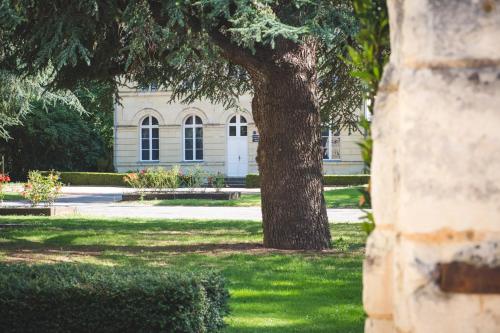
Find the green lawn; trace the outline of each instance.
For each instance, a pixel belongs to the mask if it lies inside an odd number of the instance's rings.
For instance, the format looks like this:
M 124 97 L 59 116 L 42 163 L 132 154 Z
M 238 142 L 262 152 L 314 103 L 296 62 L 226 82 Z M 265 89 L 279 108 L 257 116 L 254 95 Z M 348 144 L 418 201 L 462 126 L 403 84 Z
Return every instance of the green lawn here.
M 157 200 L 139 201 L 135 203 L 139 204 L 162 206 L 235 206 L 239 207 L 260 206 L 260 194 L 242 194 L 241 199 L 229 200 L 190 199 Z M 358 208 L 358 204 L 359 200 L 361 187 L 351 187 L 347 188 L 337 189 L 325 191 L 325 199 L 328 208 Z M 126 204 L 130 204 L 130 202 L 126 202 Z
M 23 196 L 18 192 L 6 192 L 5 191 L 3 200 L 6 201 L 17 201 L 24 200 Z
M 0 228 L 0 261 L 48 262 L 71 261 L 107 265 L 168 266 L 184 269 L 216 268 L 221 271 L 227 279 L 231 296 L 230 305 L 232 311 L 226 320 L 228 325 L 225 332 L 268 332 L 272 333 L 291 332 L 362 332 L 364 319 L 361 298 L 361 270 L 365 236 L 358 224 L 332 224 L 333 250 L 319 252 L 281 251 L 262 249 L 261 222 L 235 221 L 127 219 L 64 218 L 24 217 L 0 217 L 0 224 L 23 224 L 20 228 Z

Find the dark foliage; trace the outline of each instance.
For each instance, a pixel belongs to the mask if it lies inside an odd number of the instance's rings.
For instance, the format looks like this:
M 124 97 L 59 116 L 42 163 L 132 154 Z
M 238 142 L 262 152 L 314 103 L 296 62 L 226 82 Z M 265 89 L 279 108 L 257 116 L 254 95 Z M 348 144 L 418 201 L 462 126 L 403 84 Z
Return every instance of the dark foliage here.
M 0 331 L 5 332 L 188 332 L 192 333 L 207 332 L 218 332 L 223 326 L 223 318 L 227 313 L 228 292 L 225 288 L 223 279 L 219 274 L 212 272 L 186 273 L 172 272 L 162 269 L 113 268 L 98 266 L 65 264 L 28 266 L 23 264 L 8 265 L 0 263 Z
M 14 180 L 24 180 L 29 170 L 92 171 L 107 171 L 112 170 L 113 126 L 113 92 L 111 86 L 101 84 L 92 86 L 88 84 L 89 88 L 81 86 L 76 90 L 76 94 L 87 112 L 83 114 L 68 107 L 63 103 L 56 103 L 49 105 L 38 103 L 33 104 L 31 111 L 22 120 L 22 124 L 9 128 L 10 139 L 0 139 L 0 154 L 5 155 L 6 169 Z

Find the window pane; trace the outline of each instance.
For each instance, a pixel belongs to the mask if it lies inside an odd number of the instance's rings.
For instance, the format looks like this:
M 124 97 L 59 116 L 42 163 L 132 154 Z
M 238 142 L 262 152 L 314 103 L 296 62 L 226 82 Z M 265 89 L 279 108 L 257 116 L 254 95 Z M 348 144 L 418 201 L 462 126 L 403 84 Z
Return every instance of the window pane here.
M 152 160 L 156 160 L 155 161 L 159 160 L 159 150 L 153 150 L 152 153 Z
M 196 138 L 202 138 L 203 136 L 203 128 L 196 128 Z
M 230 119 L 230 123 L 236 123 L 236 116 L 234 116 Z
M 240 136 L 247 136 L 247 126 L 241 126 L 240 129 Z
M 196 140 L 196 149 L 202 149 L 203 147 L 203 139 L 201 138 L 197 139 Z
M 144 129 L 144 127 L 141 131 L 141 138 L 144 139 L 149 138 L 149 129 Z
M 245 117 L 241 116 L 241 118 L 240 122 L 243 123 L 247 123 L 247 121 Z
M 157 128 L 152 128 L 152 138 L 158 139 L 157 138 L 159 137 L 159 129 Z
M 193 150 L 190 150 L 186 149 L 185 152 L 185 160 L 193 160 Z
M 147 117 L 142 121 L 142 125 L 149 125 L 150 124 L 149 121 L 149 117 Z
M 196 124 L 202 124 L 202 121 L 200 117 L 196 116 Z
M 328 137 L 322 137 L 322 139 L 321 143 L 322 149 L 323 159 L 327 159 L 329 158 L 328 153 Z
M 229 136 L 236 136 L 236 126 L 230 126 L 229 129 Z
M 152 123 L 152 125 L 158 125 L 158 121 L 155 117 L 151 117 Z
M 142 143 L 141 148 L 144 149 L 149 149 L 149 139 L 142 139 Z
M 199 160 L 203 160 L 203 150 L 201 149 L 197 149 L 196 152 L 196 159 Z
M 185 149 L 193 149 L 193 140 L 191 139 L 185 139 Z
M 149 160 L 149 150 L 142 150 L 142 152 L 141 159 L 144 160 Z
M 157 139 L 153 139 L 152 142 L 152 149 L 159 149 L 159 140 Z
M 192 138 L 193 136 L 193 128 L 185 128 L 185 138 Z
M 193 117 L 191 116 L 189 117 L 188 117 L 185 123 L 186 124 L 193 124 Z
M 321 132 L 321 135 L 324 136 L 328 137 L 329 135 L 329 128 L 323 128 Z

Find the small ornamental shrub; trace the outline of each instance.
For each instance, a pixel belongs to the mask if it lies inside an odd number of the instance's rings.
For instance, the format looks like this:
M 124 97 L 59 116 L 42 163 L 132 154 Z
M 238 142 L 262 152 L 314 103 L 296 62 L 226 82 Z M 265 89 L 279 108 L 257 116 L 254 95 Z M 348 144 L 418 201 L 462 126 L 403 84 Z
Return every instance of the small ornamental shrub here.
M 77 264 L 52 264 L 48 265 L 0 264 L 0 332 L 16 332 L 153 332 L 211 333 L 218 332 L 224 327 L 223 318 L 228 312 L 227 300 L 229 296 L 224 280 L 220 274 L 212 271 L 188 272 L 174 272 L 170 269 L 152 268 L 141 268 L 107 267 Z
M 146 188 L 147 182 L 146 184 L 146 179 L 144 175 L 146 170 L 142 170 L 142 171 L 135 173 L 130 173 L 124 176 L 123 179 L 124 182 L 133 188 L 141 192 Z
M 213 189 L 214 187 L 216 192 L 220 192 L 221 189 L 225 186 L 225 182 L 224 175 L 219 172 L 213 176 L 211 180 L 212 185 Z
M 4 196 L 5 196 L 4 189 L 4 184 L 8 183 L 11 180 L 9 176 L 5 174 L 0 173 L 0 203 L 3 202 Z
M 146 169 L 144 174 L 143 175 L 146 186 L 146 188 L 151 189 L 155 191 L 160 191 L 165 188 L 166 188 L 166 184 L 167 172 L 164 168 L 159 167 L 156 167 L 152 168 Z
M 167 173 L 165 181 L 166 182 L 166 186 L 169 190 L 174 191 L 178 188 L 180 187 L 180 181 L 181 183 L 180 174 L 180 166 L 178 165 L 174 165 Z
M 188 169 L 186 174 L 184 177 L 184 185 L 192 191 L 196 188 L 197 188 L 201 187 L 204 182 L 205 178 L 205 172 L 201 166 L 199 165 L 194 166 L 196 167 L 192 167 Z
M 28 174 L 28 182 L 24 186 L 24 190 L 22 194 L 25 199 L 29 200 L 32 206 L 36 206 L 41 203 L 43 203 L 47 206 L 53 205 L 53 203 L 61 193 L 62 184 L 59 179 L 59 175 L 55 172 L 51 172 L 45 176 L 41 172 L 37 171 L 30 171 Z

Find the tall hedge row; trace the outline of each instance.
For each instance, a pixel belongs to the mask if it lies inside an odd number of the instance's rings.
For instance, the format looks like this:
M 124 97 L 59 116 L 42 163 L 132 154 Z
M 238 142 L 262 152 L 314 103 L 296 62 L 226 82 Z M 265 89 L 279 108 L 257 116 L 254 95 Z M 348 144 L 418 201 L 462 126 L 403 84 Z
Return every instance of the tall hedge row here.
M 370 179 L 370 175 L 362 174 L 357 175 L 324 175 L 324 186 L 349 186 L 369 184 L 368 183 Z M 256 188 L 260 187 L 260 175 L 256 174 L 250 174 L 246 176 L 246 188 Z
M 187 273 L 171 272 L 161 269 L 115 268 L 68 264 L 46 265 L 0 264 L 0 332 L 169 332 L 204 333 L 217 332 L 223 327 L 223 317 L 228 311 L 227 303 L 228 294 L 221 276 L 213 272 Z

